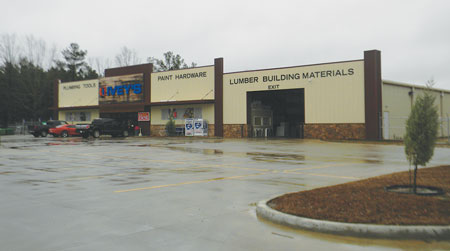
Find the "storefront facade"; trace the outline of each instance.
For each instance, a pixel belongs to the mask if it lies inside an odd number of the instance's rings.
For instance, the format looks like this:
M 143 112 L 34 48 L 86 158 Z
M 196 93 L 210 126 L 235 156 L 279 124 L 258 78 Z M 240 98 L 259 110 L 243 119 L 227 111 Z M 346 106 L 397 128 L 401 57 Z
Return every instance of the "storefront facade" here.
M 166 136 L 165 124 L 172 118 L 179 132 L 183 131 L 185 119 L 202 119 L 208 122 L 208 136 L 232 138 L 259 137 L 278 137 L 332 139 L 383 139 L 383 132 L 383 101 L 403 111 L 409 110 L 411 101 L 407 109 L 403 101 L 394 105 L 383 87 L 390 88 L 381 79 L 381 55 L 379 50 L 364 51 L 364 59 L 300 66 L 228 73 L 223 73 L 223 58 L 216 58 L 213 65 L 162 72 L 152 72 L 152 65 L 148 64 L 109 69 L 105 70 L 105 77 L 100 79 L 66 83 L 55 82 L 57 110 L 60 119 L 64 119 L 71 123 L 84 123 L 99 117 L 110 117 L 128 121 L 139 126 L 144 136 Z M 448 92 L 442 91 L 442 112 L 447 111 Z
M 264 119 L 266 119 L 266 127 L 271 128 L 270 136 L 283 136 L 298 137 L 302 135 L 306 138 L 331 138 L 335 137 L 358 138 L 365 138 L 364 95 L 364 61 L 356 61 L 296 67 L 279 69 L 232 73 L 224 75 L 224 125 L 226 137 L 238 137 L 257 136 L 256 126 L 264 125 Z M 261 119 L 257 116 L 253 116 L 252 112 L 258 113 L 257 106 L 264 106 L 265 113 L 272 114 L 265 116 Z M 297 97 L 287 95 L 297 90 Z
M 185 119 L 204 119 L 208 121 L 209 127 L 209 131 L 208 135 L 214 135 L 215 116 L 214 112 L 215 66 L 208 66 L 170 71 L 153 73 L 151 77 L 151 136 L 166 136 L 165 127 L 166 123 L 172 118 L 179 129 L 184 129 Z

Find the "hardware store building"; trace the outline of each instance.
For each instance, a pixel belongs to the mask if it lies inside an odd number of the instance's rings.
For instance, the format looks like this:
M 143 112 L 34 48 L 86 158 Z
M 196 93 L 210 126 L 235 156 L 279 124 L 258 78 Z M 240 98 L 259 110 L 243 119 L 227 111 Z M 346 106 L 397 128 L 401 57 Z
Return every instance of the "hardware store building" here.
M 95 118 L 102 117 L 118 118 L 140 126 L 144 135 L 155 136 L 166 136 L 165 125 L 170 117 L 174 118 L 177 127 L 184 128 L 185 119 L 191 118 L 208 120 L 208 136 L 233 138 L 252 137 L 274 137 L 340 139 L 393 139 L 402 138 L 405 130 L 404 125 L 415 98 L 424 91 L 425 87 L 384 80 L 381 75 L 381 59 L 380 50 L 364 51 L 364 59 L 310 65 L 228 73 L 223 72 L 223 58 L 214 59 L 214 65 L 162 72 L 152 72 L 152 65 L 148 64 L 106 69 L 104 78 L 74 82 L 61 83 L 57 81 L 54 86 L 55 116 L 70 123 L 88 123 Z M 436 104 L 441 121 L 439 136 L 448 136 L 448 114 L 450 114 L 450 91 L 446 90 L 433 89 L 432 93 L 436 96 Z

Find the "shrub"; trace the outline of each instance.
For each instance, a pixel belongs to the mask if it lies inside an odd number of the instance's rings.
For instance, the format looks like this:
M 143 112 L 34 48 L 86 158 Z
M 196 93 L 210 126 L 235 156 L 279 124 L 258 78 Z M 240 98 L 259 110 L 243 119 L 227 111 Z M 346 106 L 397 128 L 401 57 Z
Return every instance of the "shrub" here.
M 166 124 L 166 131 L 168 136 L 175 136 L 176 134 L 176 127 L 175 122 L 171 116 L 169 120 Z

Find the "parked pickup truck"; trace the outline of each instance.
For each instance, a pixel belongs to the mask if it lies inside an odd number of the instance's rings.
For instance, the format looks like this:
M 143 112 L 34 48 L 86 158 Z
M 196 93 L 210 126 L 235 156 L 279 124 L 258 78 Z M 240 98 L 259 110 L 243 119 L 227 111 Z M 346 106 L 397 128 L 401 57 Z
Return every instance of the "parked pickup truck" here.
M 91 134 L 94 138 L 98 138 L 102 135 L 110 135 L 114 137 L 121 136 L 128 137 L 128 128 L 127 124 L 119 120 L 108 118 L 99 118 L 93 120 L 91 124 L 80 124 L 76 125 L 76 132 L 82 135 L 83 138 L 88 138 Z
M 40 137 L 38 136 L 45 137 L 49 134 L 49 130 L 50 128 L 54 128 L 61 125 L 64 125 L 69 124 L 65 121 L 59 120 L 48 120 L 50 121 L 40 123 L 39 125 L 32 125 L 28 126 L 28 130 L 30 134 L 31 134 L 35 137 Z

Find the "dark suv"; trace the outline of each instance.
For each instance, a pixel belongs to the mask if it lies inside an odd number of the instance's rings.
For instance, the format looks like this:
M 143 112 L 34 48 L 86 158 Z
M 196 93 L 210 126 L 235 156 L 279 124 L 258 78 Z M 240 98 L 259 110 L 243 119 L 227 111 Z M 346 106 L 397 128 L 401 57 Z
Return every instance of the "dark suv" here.
M 128 137 L 128 128 L 127 124 L 122 121 L 114 119 L 108 118 L 99 118 L 93 120 L 91 124 L 87 125 L 76 125 L 76 132 L 80 133 L 85 139 L 91 135 L 96 139 L 102 135 L 110 135 L 114 137 L 119 136 Z
M 48 135 L 49 131 L 50 128 L 54 128 L 60 125 L 62 125 L 69 124 L 65 121 L 59 120 L 50 120 L 46 122 L 42 122 L 42 123 L 38 125 L 34 125 L 28 126 L 28 129 L 29 133 L 36 137 L 42 136 L 40 137 L 45 137 Z

